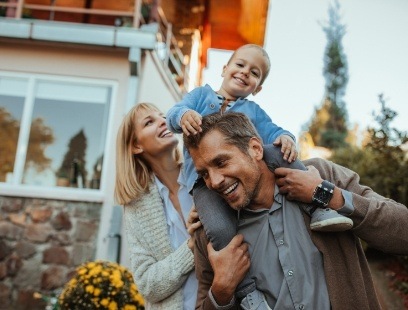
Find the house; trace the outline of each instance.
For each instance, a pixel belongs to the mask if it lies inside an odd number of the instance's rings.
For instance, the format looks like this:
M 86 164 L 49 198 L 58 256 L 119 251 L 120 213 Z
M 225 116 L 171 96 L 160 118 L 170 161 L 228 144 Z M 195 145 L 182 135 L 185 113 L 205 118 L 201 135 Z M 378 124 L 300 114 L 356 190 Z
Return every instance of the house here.
M 126 241 L 122 240 L 121 207 L 116 205 L 113 198 L 115 167 L 115 142 L 116 132 L 123 116 L 136 102 L 153 102 L 165 111 L 180 99 L 184 93 L 200 84 L 201 69 L 206 63 L 206 48 L 233 49 L 247 42 L 262 44 L 263 39 L 268 1 L 260 1 L 255 8 L 250 0 L 217 2 L 213 0 L 181 0 L 163 1 L 162 6 L 155 6 L 156 1 L 134 0 L 85 0 L 10 0 L 0 2 L 0 182 L 0 309 L 42 308 L 32 297 L 34 292 L 49 292 L 62 287 L 78 265 L 88 260 L 105 259 L 127 264 Z M 242 13 L 254 10 L 256 21 Z

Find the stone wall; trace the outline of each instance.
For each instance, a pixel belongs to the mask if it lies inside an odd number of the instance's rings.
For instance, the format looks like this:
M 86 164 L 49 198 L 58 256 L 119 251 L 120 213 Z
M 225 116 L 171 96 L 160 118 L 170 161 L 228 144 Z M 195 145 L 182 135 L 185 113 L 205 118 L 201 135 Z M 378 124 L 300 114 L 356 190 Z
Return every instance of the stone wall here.
M 54 291 L 60 289 L 73 274 L 76 267 L 86 261 L 93 260 L 96 252 L 96 240 L 100 218 L 101 204 L 97 203 L 64 201 L 0 196 L 0 309 L 45 309 L 45 302 L 34 298 L 32 293 L 37 292 L 49 295 Z

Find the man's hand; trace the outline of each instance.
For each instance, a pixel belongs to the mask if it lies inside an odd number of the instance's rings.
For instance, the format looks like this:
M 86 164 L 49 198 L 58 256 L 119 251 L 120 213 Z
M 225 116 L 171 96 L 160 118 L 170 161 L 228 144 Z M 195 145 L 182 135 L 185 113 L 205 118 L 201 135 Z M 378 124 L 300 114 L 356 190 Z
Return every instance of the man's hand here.
M 233 297 L 236 288 L 241 281 L 242 281 L 250 266 L 250 261 L 247 244 L 243 242 L 243 236 L 239 234 L 234 237 L 226 247 L 219 251 L 215 251 L 210 243 L 207 244 L 208 257 L 214 272 L 214 278 L 211 290 L 216 302 L 220 305 L 225 305 L 229 303 Z
M 283 154 L 283 159 L 288 161 L 290 163 L 296 160 L 298 155 L 298 154 L 294 140 L 289 136 L 287 135 L 281 135 L 272 143 L 276 146 L 282 145 L 281 150 Z
M 279 192 L 286 195 L 288 200 L 296 200 L 305 203 L 311 203 L 314 190 L 323 180 L 320 176 L 319 172 L 316 168 L 312 166 L 308 166 L 308 171 L 286 168 L 278 168 L 274 171 L 276 179 L 276 183 L 279 188 Z
M 185 113 L 184 114 L 181 119 L 181 125 L 183 132 L 187 137 L 191 134 L 195 135 L 197 132 L 201 132 L 202 130 L 200 126 L 201 126 L 201 122 L 202 116 L 194 110 L 190 110 Z

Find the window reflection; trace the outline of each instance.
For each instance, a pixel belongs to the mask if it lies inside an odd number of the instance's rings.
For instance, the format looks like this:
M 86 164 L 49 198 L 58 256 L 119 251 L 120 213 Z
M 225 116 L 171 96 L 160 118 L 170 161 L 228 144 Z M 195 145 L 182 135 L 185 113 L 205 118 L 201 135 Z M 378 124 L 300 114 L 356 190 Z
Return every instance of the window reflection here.
M 0 182 L 12 182 L 19 133 L 20 131 L 20 122 L 21 122 L 24 105 L 24 95 L 27 89 L 27 81 L 21 79 L 0 77 L 0 159 Z
M 69 81 L 57 81 L 35 78 L 32 91 L 19 91 L 20 96 L 12 96 L 2 92 L 1 82 L 5 80 L 0 75 L 0 117 L 1 127 L 0 140 L 8 143 L 1 143 L 0 182 L 7 182 L 10 175 L 19 174 L 15 171 L 14 162 L 21 160 L 20 179 L 23 184 L 43 186 L 57 186 L 99 189 L 102 172 L 102 166 L 111 97 L 111 86 Z M 26 141 L 18 141 L 21 119 L 29 121 L 27 128 Z M 16 157 L 16 148 L 26 150 L 25 156 Z M 23 113 L 29 113 L 29 117 L 23 117 Z M 20 140 L 24 140 L 24 135 L 20 135 Z

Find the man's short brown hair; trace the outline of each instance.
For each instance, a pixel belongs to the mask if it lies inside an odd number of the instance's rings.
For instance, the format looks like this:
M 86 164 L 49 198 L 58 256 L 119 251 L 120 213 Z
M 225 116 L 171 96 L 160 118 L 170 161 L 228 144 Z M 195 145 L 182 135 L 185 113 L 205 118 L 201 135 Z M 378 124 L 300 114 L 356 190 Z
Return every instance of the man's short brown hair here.
M 249 118 L 245 114 L 236 112 L 223 113 L 225 114 L 215 113 L 207 115 L 202 118 L 202 126 L 201 124 L 202 131 L 197 133 L 198 134 L 183 135 L 183 141 L 187 150 L 198 148 L 201 141 L 208 133 L 214 130 L 218 130 L 225 138 L 225 142 L 231 145 L 238 147 L 243 153 L 248 154 L 248 147 L 250 139 L 254 137 L 258 138 L 262 143 L 262 140 Z

